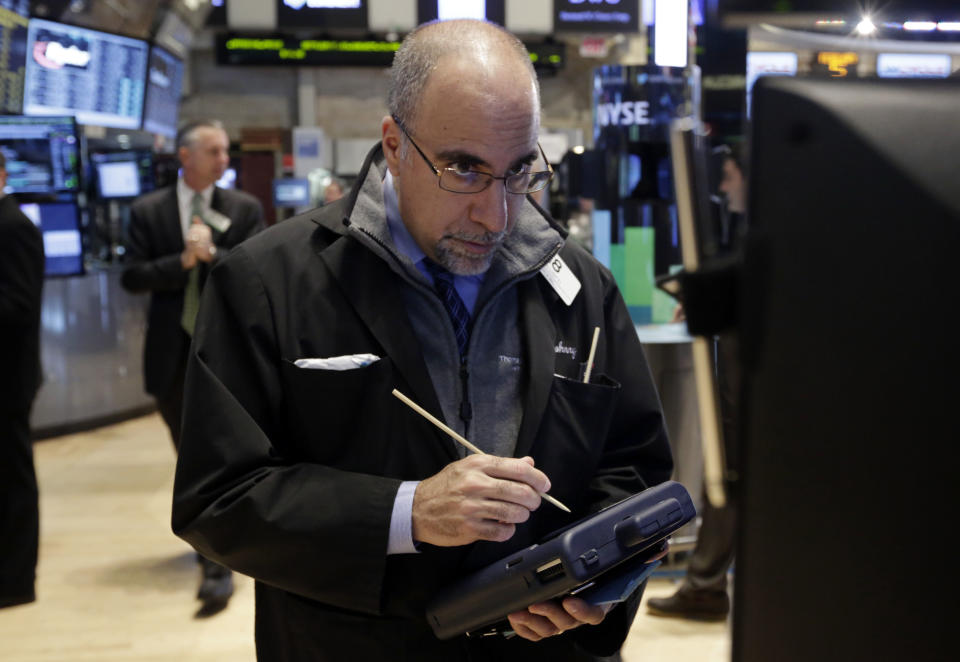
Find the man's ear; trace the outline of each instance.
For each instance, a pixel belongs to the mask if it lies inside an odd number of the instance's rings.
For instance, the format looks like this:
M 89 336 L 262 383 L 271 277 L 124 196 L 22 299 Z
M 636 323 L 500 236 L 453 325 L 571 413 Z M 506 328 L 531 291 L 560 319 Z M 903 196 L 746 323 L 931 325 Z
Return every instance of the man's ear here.
M 400 128 L 391 116 L 385 116 L 382 121 L 382 146 L 388 168 L 393 176 L 397 177 L 399 173 L 399 166 L 401 159 L 400 152 L 402 141 L 402 133 Z

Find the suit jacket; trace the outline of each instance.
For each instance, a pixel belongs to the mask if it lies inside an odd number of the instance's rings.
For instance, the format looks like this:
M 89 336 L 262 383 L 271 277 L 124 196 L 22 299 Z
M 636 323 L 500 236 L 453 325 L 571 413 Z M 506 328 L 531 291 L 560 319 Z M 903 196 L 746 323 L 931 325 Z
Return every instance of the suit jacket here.
M 442 642 L 433 637 L 423 610 L 440 587 L 494 557 L 530 544 L 558 526 L 669 477 L 672 463 L 657 396 L 633 325 L 609 271 L 573 243 L 560 252 L 584 287 L 569 307 L 535 270 L 517 285 L 524 351 L 524 411 L 515 455 L 531 454 L 552 481 L 552 494 L 575 510 L 570 517 L 545 504 L 504 544 L 483 543 L 447 549 L 425 545 L 421 554 L 386 555 L 392 506 L 400 481 L 428 478 L 459 457 L 452 441 L 390 394 L 395 387 L 434 413 L 441 407 L 404 303 L 404 282 L 387 262 L 343 228 L 361 187 L 356 186 L 351 197 L 275 226 L 234 251 L 213 270 L 188 365 L 184 421 L 174 492 L 173 528 L 201 552 L 257 580 L 257 649 L 263 660 L 402 660 L 519 659 L 584 660 L 617 651 L 627 633 L 637 603 L 616 607 L 600 627 L 584 628 L 536 645 L 513 638 L 504 650 L 482 651 L 464 638 Z M 558 340 L 581 347 L 589 346 L 595 321 L 603 327 L 592 384 L 579 383 L 575 361 L 555 350 Z M 344 371 L 304 370 L 293 365 L 295 359 L 370 352 L 382 358 L 366 368 Z
M 145 195 L 133 202 L 126 246 L 128 266 L 123 271 L 121 283 L 130 292 L 147 292 L 151 294 L 144 354 L 144 375 L 146 392 L 162 398 L 172 385 L 177 369 L 177 360 L 184 350 L 184 344 L 189 342 L 181 328 L 184 291 L 188 281 L 188 272 L 181 267 L 180 255 L 184 248 L 183 234 L 175 185 Z M 211 264 L 199 263 L 201 289 L 210 269 L 229 250 L 264 227 L 262 208 L 258 200 L 247 193 L 215 188 L 210 207 L 231 219 L 231 224 L 224 233 L 212 228 L 213 243 L 220 249 Z
M 0 381 L 0 408 L 27 408 L 34 398 L 41 382 L 40 349 L 40 315 L 45 262 L 41 232 L 20 210 L 17 201 L 9 195 L 0 199 L 0 364 L 3 368 L 4 377 Z

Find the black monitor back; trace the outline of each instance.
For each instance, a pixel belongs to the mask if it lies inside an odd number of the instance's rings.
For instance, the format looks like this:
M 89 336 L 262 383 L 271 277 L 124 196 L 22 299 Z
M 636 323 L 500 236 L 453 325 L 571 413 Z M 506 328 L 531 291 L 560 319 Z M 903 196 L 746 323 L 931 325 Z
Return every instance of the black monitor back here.
M 956 659 L 957 555 L 950 541 L 957 521 L 957 449 L 960 444 L 960 353 L 955 322 L 960 301 L 960 86 L 957 81 L 850 81 L 768 78 L 757 84 L 754 103 L 748 235 L 740 301 L 741 346 L 744 375 L 742 461 L 738 491 L 740 518 L 733 618 L 734 662 L 923 661 Z

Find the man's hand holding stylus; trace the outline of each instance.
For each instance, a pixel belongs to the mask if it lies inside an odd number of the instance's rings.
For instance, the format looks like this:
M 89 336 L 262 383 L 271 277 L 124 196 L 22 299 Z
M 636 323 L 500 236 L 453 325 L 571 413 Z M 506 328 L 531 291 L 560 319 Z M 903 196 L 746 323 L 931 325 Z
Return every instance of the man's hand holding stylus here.
M 506 458 L 489 455 L 470 455 L 448 465 L 438 473 L 420 482 L 414 495 L 412 517 L 413 540 L 440 546 L 459 546 L 482 540 L 502 542 L 513 536 L 517 524 L 527 521 L 531 512 L 541 505 L 541 493 L 550 490 L 550 481 L 544 473 L 535 468 L 532 457 Z

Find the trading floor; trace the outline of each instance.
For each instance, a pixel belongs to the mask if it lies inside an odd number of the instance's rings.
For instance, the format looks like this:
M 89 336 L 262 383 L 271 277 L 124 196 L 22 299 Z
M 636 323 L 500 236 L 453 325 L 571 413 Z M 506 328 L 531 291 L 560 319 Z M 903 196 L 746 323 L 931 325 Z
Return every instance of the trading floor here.
M 41 546 L 36 603 L 0 611 L 0 658 L 6 662 L 253 662 L 253 583 L 249 578 L 238 577 L 236 593 L 226 610 L 208 618 L 195 618 L 190 595 L 196 590 L 198 570 L 191 549 L 170 531 L 169 516 L 174 464 L 173 448 L 159 415 L 155 414 L 91 431 L 38 442 L 34 447 L 41 494 Z M 729 625 L 650 617 L 642 605 L 624 650 L 625 661 L 724 662 L 729 659 Z M 650 582 L 646 597 L 673 593 L 672 571 Z

